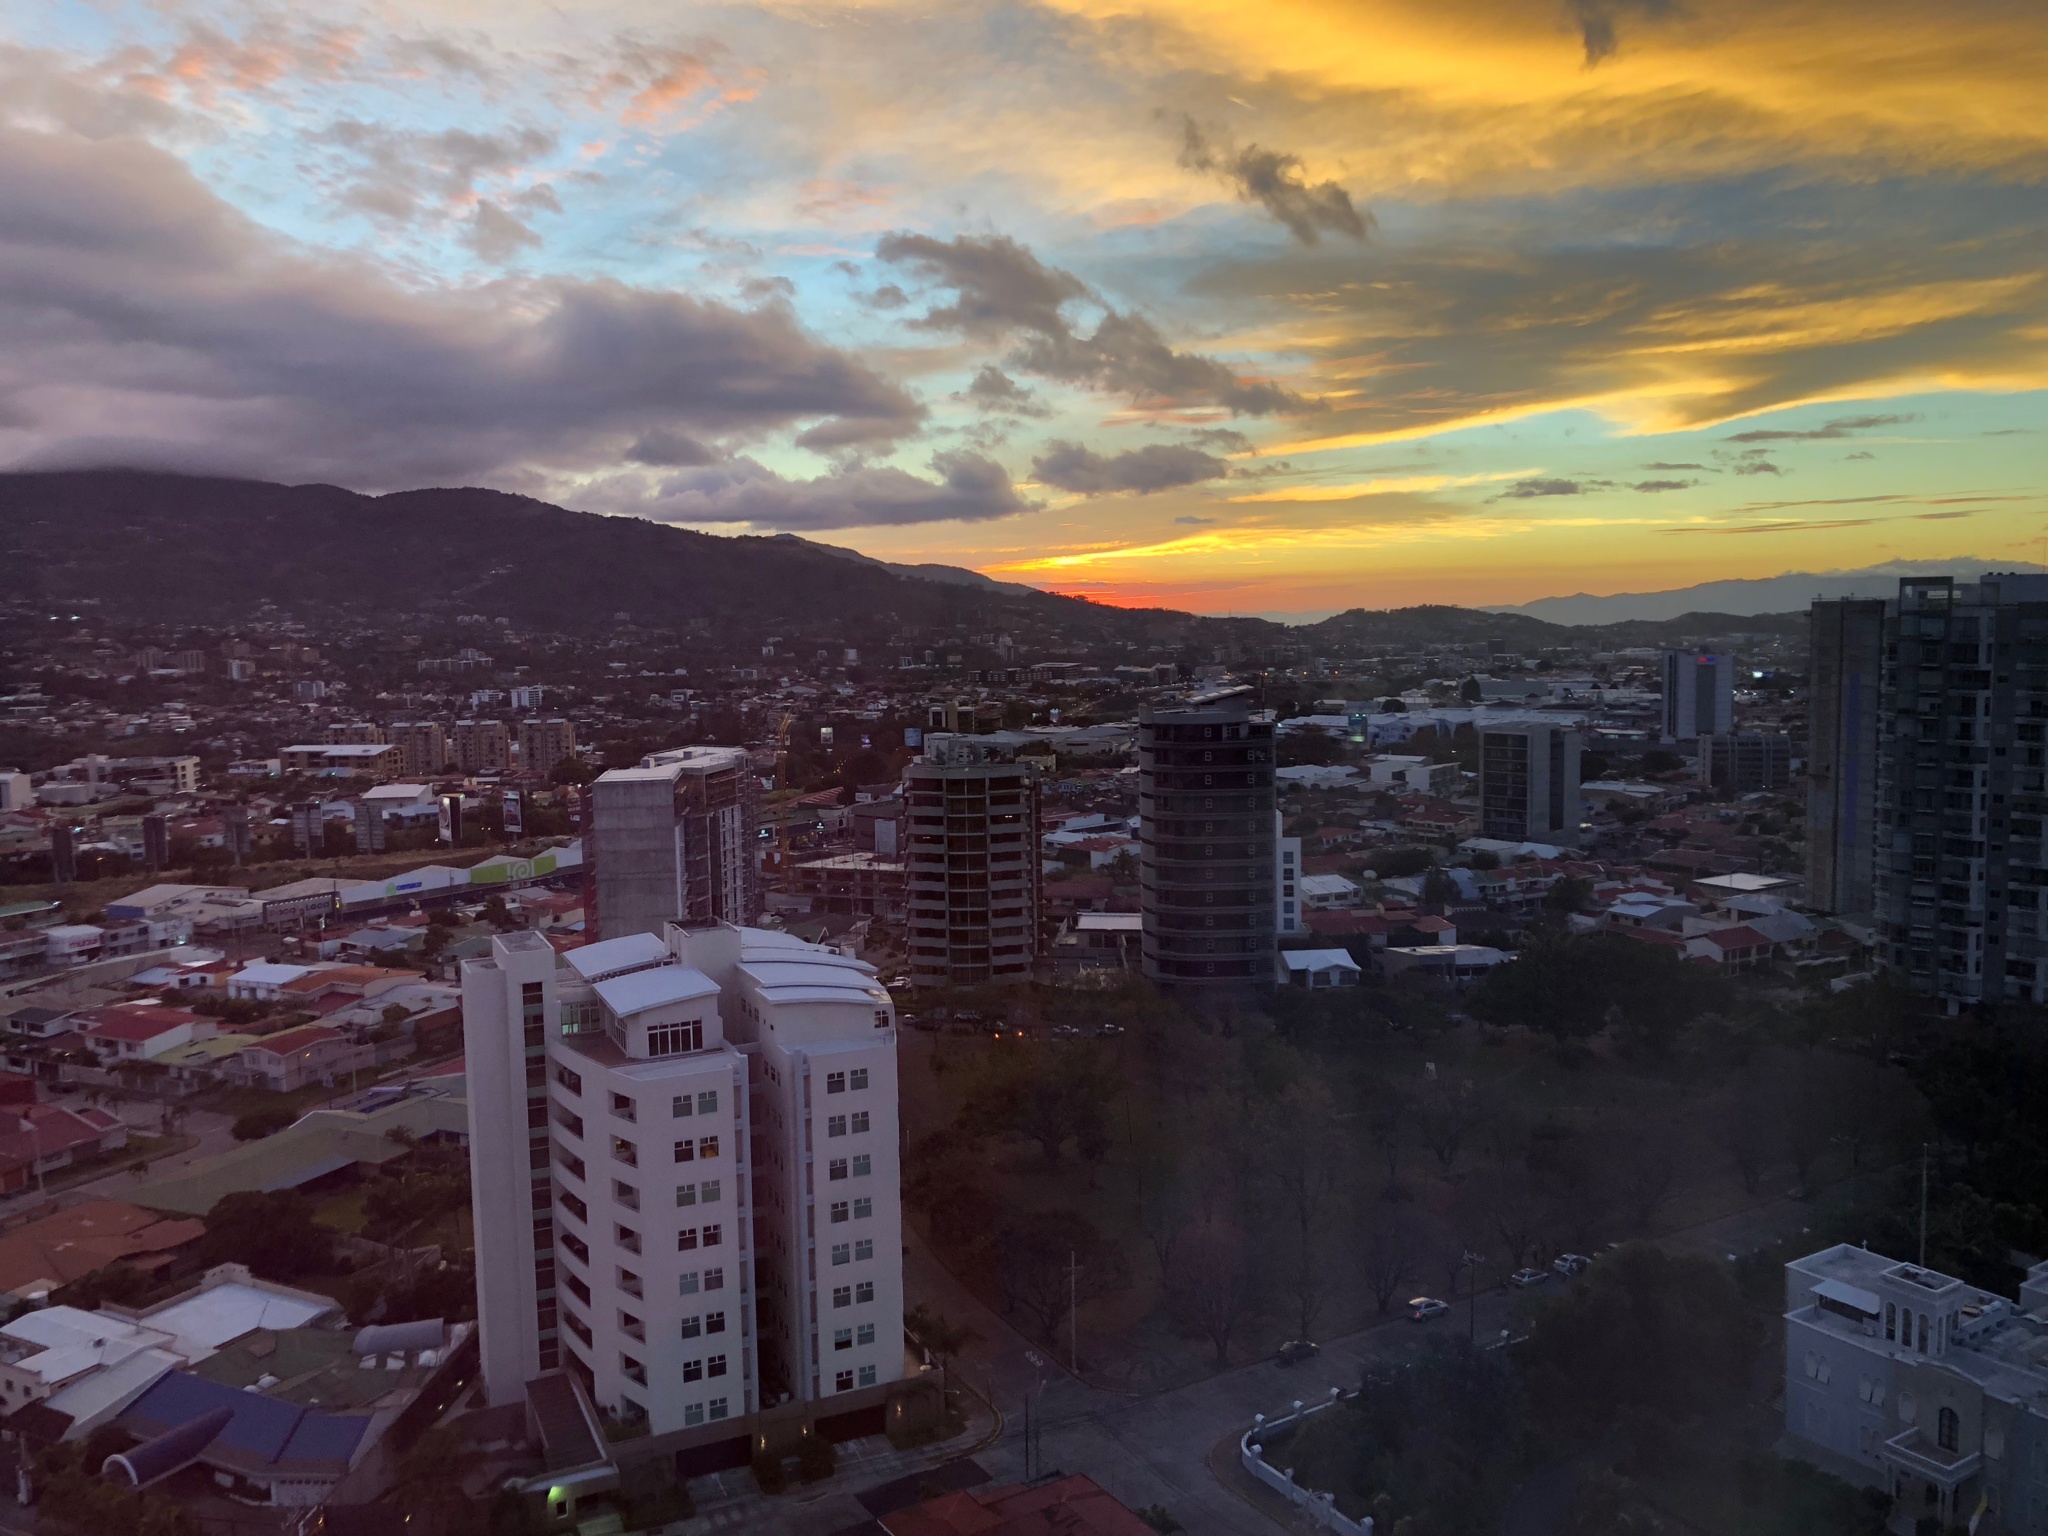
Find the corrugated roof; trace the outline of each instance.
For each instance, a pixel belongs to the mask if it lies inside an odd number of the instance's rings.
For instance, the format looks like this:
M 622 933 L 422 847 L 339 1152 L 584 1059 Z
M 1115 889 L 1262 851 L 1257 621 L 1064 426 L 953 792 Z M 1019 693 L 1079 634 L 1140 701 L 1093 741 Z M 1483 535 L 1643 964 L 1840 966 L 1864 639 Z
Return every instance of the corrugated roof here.
M 594 983 L 594 991 L 617 1016 L 624 1017 L 658 1007 L 704 997 L 717 997 L 718 987 L 704 973 L 689 966 L 664 965 L 632 972 Z M 572 957 L 589 951 L 572 951 Z
M 202 1453 L 205 1461 L 261 1474 L 301 1475 L 344 1472 L 369 1428 L 372 1418 L 362 1415 L 334 1415 L 233 1388 L 185 1371 L 172 1371 L 132 1403 L 116 1422 L 133 1434 L 153 1438 L 224 1408 L 230 1411 L 230 1420 Z

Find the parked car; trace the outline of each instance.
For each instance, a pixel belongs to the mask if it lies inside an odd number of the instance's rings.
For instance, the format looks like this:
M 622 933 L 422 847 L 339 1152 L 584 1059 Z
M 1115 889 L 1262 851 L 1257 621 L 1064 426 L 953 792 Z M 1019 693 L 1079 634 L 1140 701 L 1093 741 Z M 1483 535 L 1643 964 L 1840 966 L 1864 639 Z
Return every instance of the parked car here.
M 1281 1345 L 1276 1355 L 1276 1363 L 1282 1367 L 1287 1367 L 1313 1359 L 1319 1352 L 1319 1347 L 1315 1342 L 1304 1340 L 1290 1340 Z
M 1510 1275 L 1510 1282 L 1518 1288 L 1529 1288 L 1543 1283 L 1549 1278 L 1546 1271 L 1530 1268 L 1523 1268 Z
M 1570 1253 L 1561 1255 L 1553 1261 L 1551 1268 L 1560 1275 L 1572 1277 L 1582 1273 L 1592 1262 L 1587 1256 Z
M 1411 1320 L 1419 1323 L 1426 1322 L 1444 1314 L 1450 1310 L 1448 1303 L 1438 1299 L 1427 1297 L 1416 1297 L 1408 1302 Z

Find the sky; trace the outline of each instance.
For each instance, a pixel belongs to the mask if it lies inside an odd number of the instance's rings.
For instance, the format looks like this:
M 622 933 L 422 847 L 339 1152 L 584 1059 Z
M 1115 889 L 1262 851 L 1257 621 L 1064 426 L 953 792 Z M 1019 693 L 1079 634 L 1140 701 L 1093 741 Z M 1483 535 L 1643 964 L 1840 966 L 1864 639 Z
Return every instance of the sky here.
M 943 562 L 1102 601 L 1295 618 L 1420 602 L 1488 604 L 1907 561 L 2048 559 L 2048 15 L 2036 0 L 1804 0 L 1794 7 L 1751 0 L 876 0 L 719 4 L 674 0 L 160 3 L 0 0 L 0 469 L 140 465 L 387 490 L 463 483 L 721 533 L 792 532 L 892 560 Z

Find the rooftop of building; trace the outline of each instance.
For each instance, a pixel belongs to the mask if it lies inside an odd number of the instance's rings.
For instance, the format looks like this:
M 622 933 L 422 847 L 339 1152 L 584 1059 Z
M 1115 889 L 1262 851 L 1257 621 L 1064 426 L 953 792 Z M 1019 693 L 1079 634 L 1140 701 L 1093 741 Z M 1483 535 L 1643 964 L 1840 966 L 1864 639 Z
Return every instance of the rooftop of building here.
M 612 976 L 594 983 L 594 989 L 612 1013 L 621 1018 L 676 1004 L 719 995 L 719 988 L 708 976 L 693 967 L 665 963 Z M 586 949 L 570 952 L 570 958 L 589 953 Z
M 647 967 L 666 964 L 670 958 L 668 948 L 658 936 L 642 932 L 584 945 L 566 953 L 562 958 L 584 981 L 597 981 Z

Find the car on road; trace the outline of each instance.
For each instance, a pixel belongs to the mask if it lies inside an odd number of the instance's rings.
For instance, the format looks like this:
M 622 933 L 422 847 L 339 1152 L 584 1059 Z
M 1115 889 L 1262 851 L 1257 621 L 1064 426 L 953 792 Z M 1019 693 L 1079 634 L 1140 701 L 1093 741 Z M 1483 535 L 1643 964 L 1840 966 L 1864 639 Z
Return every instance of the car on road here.
M 1448 1303 L 1438 1299 L 1427 1297 L 1410 1298 L 1408 1303 L 1411 1320 L 1418 1323 L 1426 1322 L 1445 1314 L 1450 1310 Z
M 1282 1344 L 1276 1354 L 1276 1363 L 1282 1367 L 1287 1367 L 1313 1359 L 1319 1352 L 1319 1347 L 1315 1342 L 1304 1340 L 1291 1340 Z
M 1516 1270 L 1510 1277 L 1510 1283 L 1519 1288 L 1528 1288 L 1544 1283 L 1549 1277 L 1546 1271 L 1530 1268 Z
M 1583 1272 L 1590 1266 L 1591 1260 L 1587 1256 L 1570 1253 L 1565 1253 L 1554 1259 L 1551 1268 L 1557 1273 L 1567 1277 L 1573 1277 Z

